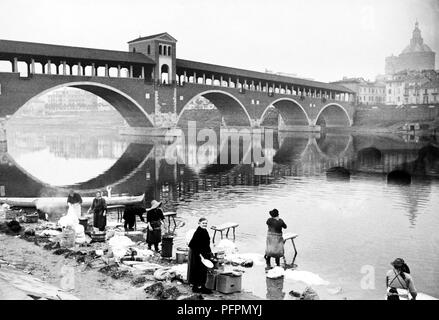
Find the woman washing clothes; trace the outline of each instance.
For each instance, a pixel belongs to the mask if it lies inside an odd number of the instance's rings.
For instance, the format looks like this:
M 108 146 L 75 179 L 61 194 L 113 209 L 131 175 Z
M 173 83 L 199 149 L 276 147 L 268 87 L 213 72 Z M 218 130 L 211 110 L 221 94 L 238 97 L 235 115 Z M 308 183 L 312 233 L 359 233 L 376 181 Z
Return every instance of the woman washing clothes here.
M 96 192 L 96 196 L 93 200 L 92 204 L 87 213 L 89 213 L 93 210 L 93 225 L 94 227 L 99 229 L 99 231 L 105 231 L 106 224 L 107 222 L 106 215 L 107 211 L 107 207 L 105 199 L 101 197 L 103 196 L 102 195 L 100 191 Z
M 205 287 L 207 277 L 207 267 L 203 263 L 200 256 L 201 254 L 206 260 L 213 257 L 210 246 L 210 237 L 207 230 L 208 222 L 206 218 L 199 218 L 198 227 L 194 233 L 189 243 L 187 278 L 188 282 L 193 285 L 192 292 L 209 294 L 213 292 Z
M 268 211 L 271 217 L 265 222 L 268 226 L 268 230 L 267 235 L 265 256 L 266 262 L 266 270 L 271 269 L 271 257 L 275 258 L 276 265 L 280 267 L 280 258 L 284 256 L 284 243 L 282 235 L 282 229 L 287 227 L 284 221 L 279 217 L 279 213 L 277 209 L 272 209 L 274 210 Z
M 147 236 L 146 241 L 148 244 L 148 248 L 151 249 L 154 244 L 155 252 L 159 252 L 158 246 L 161 241 L 161 228 L 162 222 L 165 218 L 163 212 L 161 208 L 162 203 L 152 199 L 151 204 L 151 208 L 147 210 L 146 223 L 147 221 Z
M 411 277 L 409 268 L 402 258 L 396 258 L 391 264 L 393 267 L 393 269 L 388 271 L 386 275 L 387 296 L 387 300 L 400 300 L 400 296 L 404 296 L 409 298 L 408 291 L 412 297 L 412 300 L 416 300 L 417 293 L 412 277 Z M 398 289 L 403 289 L 407 291 L 407 294 L 402 293 L 398 293 Z

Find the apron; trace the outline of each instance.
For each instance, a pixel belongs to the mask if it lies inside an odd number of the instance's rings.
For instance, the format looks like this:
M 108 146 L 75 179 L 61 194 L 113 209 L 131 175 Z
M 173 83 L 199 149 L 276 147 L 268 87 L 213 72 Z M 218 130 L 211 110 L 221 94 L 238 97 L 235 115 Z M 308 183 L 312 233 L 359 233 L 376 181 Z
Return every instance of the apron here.
M 153 230 L 147 230 L 147 235 L 146 242 L 152 244 L 161 242 L 161 224 L 162 224 L 160 220 L 156 221 L 151 221 L 150 223 Z
M 266 257 L 270 257 L 279 258 L 284 256 L 284 241 L 281 233 L 277 233 L 268 231 L 270 232 L 267 232 L 266 249 L 265 253 Z

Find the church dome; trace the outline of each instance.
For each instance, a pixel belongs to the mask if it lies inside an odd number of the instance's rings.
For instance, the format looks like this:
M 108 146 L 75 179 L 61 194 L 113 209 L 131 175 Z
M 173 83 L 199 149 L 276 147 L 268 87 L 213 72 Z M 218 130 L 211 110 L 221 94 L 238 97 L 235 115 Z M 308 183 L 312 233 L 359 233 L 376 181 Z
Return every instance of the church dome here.
M 416 53 L 421 52 L 432 52 L 431 48 L 425 44 L 423 43 L 423 39 L 421 35 L 421 29 L 420 31 L 418 22 L 416 22 L 415 27 L 413 31 L 412 40 L 411 38 L 410 43 L 402 52 L 402 54 Z
M 402 52 L 402 54 L 412 53 L 421 52 L 432 52 L 432 50 L 428 45 L 424 44 L 413 44 L 415 45 L 409 44 Z

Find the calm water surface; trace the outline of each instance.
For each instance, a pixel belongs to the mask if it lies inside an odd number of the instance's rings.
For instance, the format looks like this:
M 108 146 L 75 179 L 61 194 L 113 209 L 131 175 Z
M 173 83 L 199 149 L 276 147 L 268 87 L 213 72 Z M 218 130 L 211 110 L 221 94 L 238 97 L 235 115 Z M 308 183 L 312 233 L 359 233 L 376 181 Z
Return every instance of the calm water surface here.
M 403 257 L 408 263 L 419 291 L 439 297 L 439 217 L 438 150 L 435 141 L 429 138 L 386 136 L 358 136 L 347 134 L 304 135 L 276 134 L 273 154 L 274 166 L 270 176 L 255 176 L 251 165 L 230 165 L 168 164 L 165 160 L 166 143 L 157 139 L 121 136 L 116 130 L 81 128 L 69 129 L 56 127 L 41 129 L 36 126 L 11 126 L 7 131 L 8 142 L 2 145 L 0 155 L 0 183 L 2 196 L 23 197 L 66 195 L 68 188 L 75 187 L 82 195 L 92 195 L 96 190 L 111 185 L 115 194 L 146 194 L 149 200 L 155 198 L 164 201 L 166 211 L 176 210 L 185 224 L 177 233 L 176 246 L 182 245 L 185 232 L 195 227 L 197 219 L 202 216 L 207 217 L 210 225 L 233 221 L 238 223 L 236 242 L 240 252 L 263 254 L 265 249 L 266 222 L 269 210 L 276 207 L 288 226 L 287 231 L 299 234 L 296 243 L 298 254 L 296 260 L 297 270 L 313 272 L 331 284 L 314 287 L 322 299 L 382 299 L 385 292 L 385 273 L 394 257 Z M 266 279 L 263 265 L 256 265 L 244 274 L 242 287 L 263 298 L 290 299 L 288 292 L 303 290 L 306 284 L 286 279 L 273 281 Z M 386 174 L 396 168 L 402 168 L 414 175 L 410 185 L 387 184 Z M 350 179 L 330 179 L 325 172 L 327 168 L 342 166 L 352 171 Z M 292 261 L 293 251 L 290 242 L 286 246 L 287 262 Z M 342 288 L 341 293 L 332 296 L 327 289 Z

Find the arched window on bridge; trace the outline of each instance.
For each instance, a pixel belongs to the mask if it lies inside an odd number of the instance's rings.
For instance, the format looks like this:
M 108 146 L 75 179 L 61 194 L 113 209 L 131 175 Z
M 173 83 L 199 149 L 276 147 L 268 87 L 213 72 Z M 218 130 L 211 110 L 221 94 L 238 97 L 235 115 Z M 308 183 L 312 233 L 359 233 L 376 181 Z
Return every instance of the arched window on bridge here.
M 159 55 L 162 55 L 162 45 L 159 45 Z
M 151 47 L 149 44 L 147 47 L 147 54 L 150 55 L 151 53 Z
M 171 52 L 172 54 L 171 49 L 172 49 L 170 45 L 168 48 L 168 56 L 171 56 Z
M 167 56 L 167 46 L 163 46 L 163 55 L 166 56 Z
M 164 83 L 169 84 L 169 66 L 167 64 L 163 64 L 161 68 L 161 83 Z

